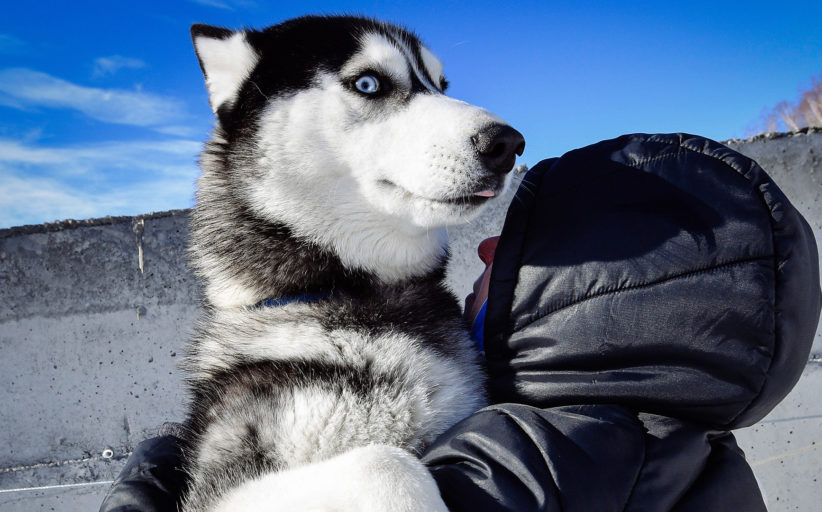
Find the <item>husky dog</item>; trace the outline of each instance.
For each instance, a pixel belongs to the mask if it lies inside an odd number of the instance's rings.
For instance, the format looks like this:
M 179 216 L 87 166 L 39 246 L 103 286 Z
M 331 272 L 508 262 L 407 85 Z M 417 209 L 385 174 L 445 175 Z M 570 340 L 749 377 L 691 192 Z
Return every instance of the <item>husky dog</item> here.
M 500 190 L 524 145 L 522 135 L 486 110 L 446 97 L 441 62 L 412 33 L 392 25 L 357 17 L 302 17 L 262 30 L 236 31 L 194 24 L 191 34 L 218 123 L 201 157 L 202 175 L 191 220 L 190 260 L 204 285 L 205 310 L 185 359 L 192 399 L 186 443 L 188 486 L 183 508 L 188 511 L 247 509 L 277 504 L 291 484 L 254 486 L 272 475 L 296 474 L 315 465 L 331 477 L 309 482 L 319 494 L 351 476 L 326 462 L 381 465 L 373 446 L 415 455 L 446 429 L 483 405 L 483 378 L 476 352 L 461 321 L 459 306 L 442 281 L 447 257 L 445 226 L 470 220 Z M 401 493 L 403 467 L 398 467 L 390 491 Z

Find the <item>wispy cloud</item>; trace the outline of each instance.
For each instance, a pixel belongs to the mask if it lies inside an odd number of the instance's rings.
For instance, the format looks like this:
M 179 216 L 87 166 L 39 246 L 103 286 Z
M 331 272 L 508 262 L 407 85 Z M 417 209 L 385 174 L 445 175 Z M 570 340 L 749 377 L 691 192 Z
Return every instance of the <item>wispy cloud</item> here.
M 54 221 L 56 220 L 93 218 L 103 216 L 98 214 L 99 210 L 114 211 L 121 205 L 122 198 L 102 197 L 93 196 L 81 188 L 68 187 L 63 183 L 47 177 L 39 178 L 23 178 L 11 175 L 0 174 L 0 228 Z
M 0 228 L 71 218 L 77 219 L 113 215 L 131 215 L 191 206 L 195 181 L 198 171 L 195 160 L 202 143 L 181 139 L 155 141 L 112 142 L 78 146 L 42 146 L 35 143 L 16 140 L 0 139 Z
M 0 163 L 34 165 L 60 164 L 60 174 L 84 172 L 100 168 L 102 163 L 107 168 L 140 169 L 167 173 L 183 160 L 187 164 L 194 164 L 196 155 L 202 147 L 202 142 L 180 139 L 153 141 L 108 142 L 64 147 L 46 147 L 14 140 L 0 139 Z M 150 154 L 155 158 L 146 158 L 146 154 Z M 175 165 L 169 166 L 172 159 Z
M 219 8 L 224 9 L 233 9 L 227 3 L 219 0 L 190 0 L 191 2 L 206 6 Z
M 0 34 L 0 54 L 15 54 L 21 51 L 26 47 L 26 43 L 20 39 L 16 37 L 9 34 Z
M 71 219 L 83 219 L 122 215 L 133 215 L 191 207 L 192 185 L 176 180 L 159 180 L 148 183 L 137 183 L 128 187 L 114 188 L 102 194 L 84 187 L 70 186 L 49 177 L 37 178 L 22 178 L 15 176 L 0 175 L 0 229 L 17 226 Z
M 185 117 L 185 109 L 180 101 L 144 92 L 119 89 L 94 88 L 75 84 L 41 72 L 23 68 L 0 69 L 0 103 L 9 106 L 66 108 L 77 110 L 94 119 L 105 122 L 137 126 L 152 127 L 164 126 L 177 123 Z
M 249 7 L 254 5 L 254 1 L 244 0 L 189 0 L 190 2 L 206 6 L 229 10 L 233 10 L 237 8 Z
M 183 125 L 170 125 L 156 128 L 156 131 L 163 134 L 181 137 L 187 137 L 202 136 L 204 133 L 199 126 Z
M 102 57 L 95 59 L 93 77 L 101 77 L 110 76 L 115 74 L 122 69 L 140 69 L 146 66 L 145 62 L 139 59 L 113 55 L 115 56 Z

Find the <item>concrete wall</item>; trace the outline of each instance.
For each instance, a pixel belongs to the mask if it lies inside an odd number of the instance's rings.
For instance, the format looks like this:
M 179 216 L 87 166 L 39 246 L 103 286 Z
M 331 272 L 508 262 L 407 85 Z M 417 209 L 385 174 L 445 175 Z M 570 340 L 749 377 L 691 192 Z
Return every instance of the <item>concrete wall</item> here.
M 197 286 L 183 264 L 188 215 L 183 211 L 136 219 L 118 218 L 0 231 L 0 405 L 0 507 L 1 511 L 60 510 L 97 510 L 110 480 L 116 476 L 131 448 L 165 421 L 181 419 L 184 400 L 177 364 L 185 339 L 198 313 Z
M 111 218 L 0 230 L 0 473 L 0 511 L 60 510 L 65 511 L 95 510 L 135 444 L 154 433 L 163 422 L 182 419 L 185 399 L 177 363 L 198 313 L 198 286 L 184 264 L 187 212 L 179 211 L 134 218 Z M 764 487 L 772 511 L 814 510 L 822 500 L 822 486 L 817 479 L 822 467 L 822 405 L 816 396 L 822 387 L 822 338 L 818 332 L 813 357 L 795 391 L 762 422 L 737 434 Z M 795 135 L 728 142 L 736 149 L 757 159 L 812 223 L 818 240 L 822 240 L 822 206 L 819 202 L 822 146 L 822 133 L 809 131 Z M 477 242 L 500 231 L 510 194 L 478 220 L 451 233 L 453 257 L 448 283 L 463 296 L 482 268 L 474 253 Z

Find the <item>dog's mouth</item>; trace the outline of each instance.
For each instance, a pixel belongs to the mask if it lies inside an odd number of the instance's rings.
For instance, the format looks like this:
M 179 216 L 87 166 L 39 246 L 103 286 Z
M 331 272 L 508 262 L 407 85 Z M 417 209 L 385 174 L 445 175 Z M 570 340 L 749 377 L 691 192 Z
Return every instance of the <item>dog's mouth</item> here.
M 449 196 L 437 198 L 419 195 L 412 192 L 389 180 L 381 179 L 376 183 L 381 187 L 388 189 L 393 189 L 399 191 L 403 194 L 410 197 L 421 199 L 434 203 L 457 206 L 478 206 L 483 204 L 500 193 L 501 185 L 494 187 L 482 186 L 472 193 L 456 196 Z

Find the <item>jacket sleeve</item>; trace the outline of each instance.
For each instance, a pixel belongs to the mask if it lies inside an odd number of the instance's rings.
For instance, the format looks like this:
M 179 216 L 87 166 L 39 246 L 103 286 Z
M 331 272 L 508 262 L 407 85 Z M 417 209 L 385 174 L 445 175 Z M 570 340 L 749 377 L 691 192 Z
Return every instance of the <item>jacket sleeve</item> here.
M 177 510 L 176 503 L 182 491 L 184 477 L 181 468 L 181 441 L 172 434 L 145 440 L 137 446 L 118 477 L 112 485 L 101 506 L 100 512 L 164 512 Z
M 444 501 L 451 512 L 480 510 L 487 511 L 622 511 L 629 497 L 642 465 L 644 444 L 642 425 L 632 413 L 620 407 L 599 405 L 543 409 L 517 404 L 499 404 L 482 410 L 459 423 L 436 440 L 425 452 L 422 459 L 428 466 L 437 483 Z

